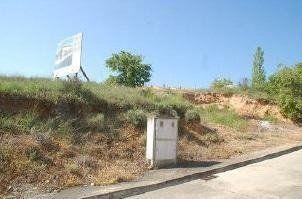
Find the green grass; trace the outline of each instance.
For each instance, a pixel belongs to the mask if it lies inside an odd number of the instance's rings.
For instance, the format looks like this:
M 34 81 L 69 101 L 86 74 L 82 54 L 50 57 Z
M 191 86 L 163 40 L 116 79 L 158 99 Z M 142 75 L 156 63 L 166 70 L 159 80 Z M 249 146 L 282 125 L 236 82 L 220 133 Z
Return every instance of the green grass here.
M 220 124 L 236 129 L 241 131 L 246 129 L 248 125 L 248 124 L 247 120 L 241 117 L 236 113 L 232 110 L 227 108 L 219 109 L 217 106 L 213 105 L 206 108 L 201 108 L 200 110 L 201 118 L 209 122 Z
M 79 87 L 71 88 L 72 86 L 64 81 L 58 80 L 54 81 L 44 78 L 34 78 L 10 77 L 0 76 L 0 93 L 12 95 L 21 96 L 37 99 L 44 99 L 57 104 L 60 101 L 87 103 L 107 103 L 112 106 L 125 109 L 140 108 L 145 109 L 150 111 L 154 110 L 158 110 L 166 108 L 172 108 L 177 110 L 182 113 L 192 105 L 182 98 L 181 94 L 171 92 L 159 95 L 154 94 L 151 89 L 145 88 L 134 88 L 119 86 L 110 86 L 93 82 L 81 84 Z
M 4 112 L 0 114 L 0 130 L 14 133 L 25 132 L 29 132 L 33 130 L 57 132 L 61 134 L 75 132 L 83 132 L 95 129 L 96 130 L 107 129 L 101 125 L 95 123 L 103 123 L 104 118 L 92 118 L 98 114 L 103 114 L 103 117 L 108 118 L 113 121 L 105 122 L 114 125 L 120 122 L 120 116 L 130 110 L 142 110 L 146 113 L 169 113 L 175 110 L 179 116 L 183 116 L 187 110 L 194 106 L 184 99 L 180 93 L 169 91 L 165 91 L 159 93 L 149 88 L 134 88 L 119 86 L 110 86 L 93 82 L 86 83 L 63 81 L 58 80 L 54 81 L 50 79 L 42 78 L 6 77 L 0 75 L 0 97 L 3 95 L 31 98 L 34 102 L 44 100 L 53 104 L 51 109 L 55 109 L 61 106 L 62 102 L 66 104 L 75 104 L 76 113 L 66 113 L 63 109 L 63 115 L 55 115 L 51 114 L 44 116 L 39 113 L 39 107 L 35 113 L 34 107 L 26 107 L 18 113 Z M 81 110 L 83 106 L 91 108 Z M 105 107 L 101 109 L 97 107 Z
M 0 75 L 0 94 L 15 96 L 21 96 L 39 100 L 46 100 L 54 104 L 58 104 L 61 102 L 75 103 L 97 106 L 114 107 L 107 112 L 101 112 L 91 113 L 79 119 L 79 116 L 66 118 L 52 116 L 47 118 L 43 118 L 38 114 L 31 111 L 17 114 L 4 113 L 0 114 L 0 130 L 12 132 L 21 132 L 19 131 L 29 132 L 33 129 L 39 131 L 50 131 L 69 134 L 76 131 L 88 131 L 94 128 L 89 128 L 89 123 L 92 119 L 87 117 L 94 117 L 90 114 L 105 114 L 101 117 L 110 118 L 109 114 L 114 114 L 111 117 L 112 123 L 119 123 L 119 116 L 130 110 L 141 110 L 147 113 L 153 112 L 168 113 L 176 111 L 179 117 L 183 118 L 188 110 L 194 109 L 194 105 L 184 99 L 180 92 L 169 90 L 164 90 L 159 92 L 150 88 L 134 88 L 119 86 L 110 86 L 93 82 L 85 83 L 69 82 L 58 80 L 54 81 L 50 79 L 40 78 L 5 77 Z M 204 109 L 200 109 L 200 116 L 207 121 L 224 125 L 239 130 L 244 130 L 247 126 L 247 121 L 239 116 L 233 111 L 229 109 L 219 109 L 214 105 Z M 104 127 L 98 128 L 93 129 L 107 129 Z
M 46 98 L 52 100 L 56 100 L 61 96 L 57 95 L 60 94 L 60 91 L 63 87 L 63 81 L 51 81 L 50 79 L 44 78 L 32 78 L 16 77 L 12 77 L 0 76 L 0 92 L 3 93 L 14 95 L 22 95 L 28 97 L 38 98 L 39 97 Z
M 36 112 L 32 111 L 33 112 L 23 112 L 15 114 L 7 113 L 0 113 L 0 132 L 4 133 L 8 133 L 17 134 L 22 133 L 49 132 L 63 134 L 70 134 L 78 129 L 80 124 L 75 121 L 71 119 L 53 118 L 43 118 L 39 116 Z
M 139 110 L 133 109 L 132 110 L 128 110 L 125 114 L 124 116 L 126 120 L 126 121 L 130 123 L 136 127 L 140 128 L 144 128 L 145 127 L 147 122 L 147 118 L 146 114 L 143 110 Z
M 44 124 L 34 112 L 29 112 L 25 113 L 11 114 L 4 113 L 0 113 L 0 130 L 2 130 L 4 132 L 16 132 L 14 133 L 23 132 L 30 132 L 31 129 L 35 127 L 43 128 Z

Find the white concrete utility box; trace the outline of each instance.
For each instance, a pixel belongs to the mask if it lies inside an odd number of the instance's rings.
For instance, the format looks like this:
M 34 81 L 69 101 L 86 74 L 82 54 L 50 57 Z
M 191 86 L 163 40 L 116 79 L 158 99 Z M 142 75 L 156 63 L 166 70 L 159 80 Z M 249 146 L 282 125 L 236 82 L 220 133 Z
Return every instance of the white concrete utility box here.
M 176 164 L 177 160 L 177 150 L 178 128 L 178 118 L 168 117 L 163 117 L 153 116 L 148 118 L 147 125 L 147 140 L 146 153 L 146 157 L 151 163 L 152 167 L 158 168 L 171 165 Z

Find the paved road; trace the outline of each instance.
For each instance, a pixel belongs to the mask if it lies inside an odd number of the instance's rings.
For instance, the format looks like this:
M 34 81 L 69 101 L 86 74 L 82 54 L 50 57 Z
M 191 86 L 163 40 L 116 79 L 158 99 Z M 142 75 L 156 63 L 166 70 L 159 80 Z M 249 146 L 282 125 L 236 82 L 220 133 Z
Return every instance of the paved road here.
M 183 199 L 192 198 L 236 198 L 240 199 L 251 198 L 293 198 L 302 199 L 302 150 L 276 158 L 240 168 L 215 175 L 211 180 L 196 180 L 186 183 L 161 189 L 154 191 L 131 197 L 129 198 L 150 199 L 172 199 L 185 198 Z

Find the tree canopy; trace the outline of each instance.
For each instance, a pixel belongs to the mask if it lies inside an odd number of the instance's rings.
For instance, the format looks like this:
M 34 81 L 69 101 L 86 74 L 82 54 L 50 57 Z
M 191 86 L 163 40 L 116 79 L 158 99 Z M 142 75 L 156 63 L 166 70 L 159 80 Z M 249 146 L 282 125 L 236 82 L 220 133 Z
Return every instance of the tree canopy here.
M 266 78 L 265 77 L 265 72 L 263 64 L 264 64 L 264 52 L 261 47 L 257 47 L 256 51 L 254 55 L 253 65 L 252 72 L 252 88 L 256 89 L 257 90 L 263 90 L 265 85 Z
M 233 83 L 230 79 L 224 78 L 217 78 L 212 82 L 211 87 L 212 89 L 217 91 L 223 89 L 231 87 L 233 84 Z
M 112 55 L 111 57 L 106 60 L 106 67 L 112 71 L 117 74 L 109 77 L 111 82 L 115 81 L 117 83 L 126 86 L 132 87 L 143 86 L 145 83 L 150 81 L 151 75 L 151 66 L 152 65 L 143 63 L 143 57 L 140 55 L 131 54 L 131 53 L 125 51 L 121 51 L 121 52 L 113 54 Z
M 296 121 L 302 122 L 302 63 L 298 63 L 293 67 L 288 67 L 284 66 L 275 73 L 269 77 L 268 85 L 267 89 L 270 95 L 275 97 L 284 115 Z

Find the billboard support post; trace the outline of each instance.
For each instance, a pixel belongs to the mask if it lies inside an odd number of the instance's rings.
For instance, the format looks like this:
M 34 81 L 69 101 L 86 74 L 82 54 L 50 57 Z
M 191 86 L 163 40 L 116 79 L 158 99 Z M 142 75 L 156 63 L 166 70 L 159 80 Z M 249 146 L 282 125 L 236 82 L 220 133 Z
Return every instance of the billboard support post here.
M 80 70 L 85 78 L 86 78 L 87 82 L 89 82 L 89 78 L 88 77 L 83 69 L 82 64 L 82 59 L 81 59 L 80 60 Z M 83 45 L 82 45 L 81 46 L 81 50 L 80 48 L 81 52 L 81 57 L 82 58 Z M 83 34 L 82 32 L 81 43 L 82 44 L 83 40 Z
M 82 67 L 81 65 L 80 69 L 84 77 L 86 78 L 87 82 L 89 82 L 90 81 L 88 77 Z

